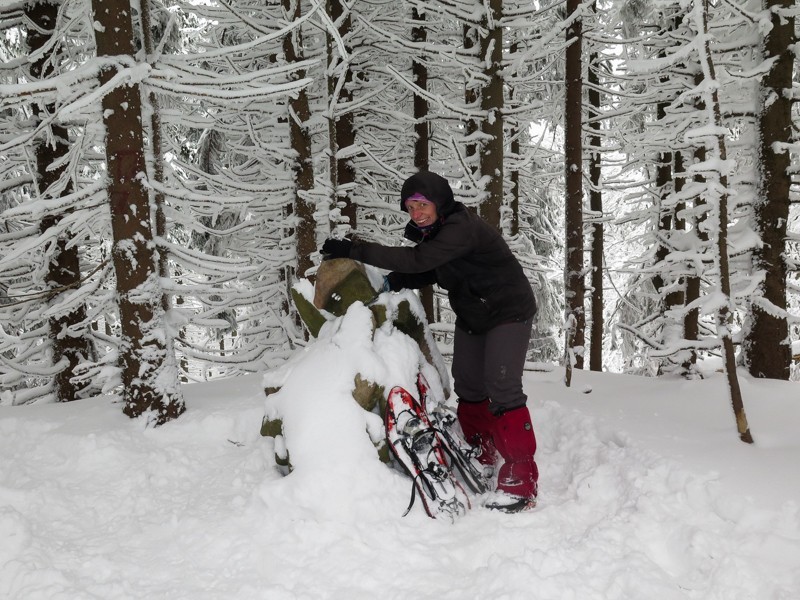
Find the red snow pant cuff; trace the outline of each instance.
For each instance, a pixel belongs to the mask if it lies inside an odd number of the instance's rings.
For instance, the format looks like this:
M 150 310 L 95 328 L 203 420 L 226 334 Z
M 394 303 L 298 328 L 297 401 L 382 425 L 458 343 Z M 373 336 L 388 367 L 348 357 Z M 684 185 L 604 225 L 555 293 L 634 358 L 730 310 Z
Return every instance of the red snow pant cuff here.
M 459 399 L 457 410 L 457 417 L 466 441 L 471 445 L 480 449 L 480 453 L 477 458 L 480 463 L 486 465 L 494 465 L 497 460 L 497 453 L 492 437 L 496 417 L 489 411 L 489 399 L 478 402 L 467 402 Z
M 538 469 L 534 459 L 536 448 L 536 440 L 529 411 L 526 406 L 506 412 L 496 418 L 493 434 L 493 439 L 498 452 L 505 462 L 501 467 L 498 474 L 498 490 L 509 494 L 529 498 L 537 496 Z

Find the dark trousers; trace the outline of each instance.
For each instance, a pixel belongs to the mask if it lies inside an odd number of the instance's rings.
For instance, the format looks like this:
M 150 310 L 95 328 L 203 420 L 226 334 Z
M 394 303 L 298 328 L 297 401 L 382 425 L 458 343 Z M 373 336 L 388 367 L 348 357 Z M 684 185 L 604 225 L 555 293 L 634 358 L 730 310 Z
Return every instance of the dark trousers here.
M 452 372 L 454 380 L 454 391 L 460 400 L 468 402 L 480 402 L 488 397 L 490 401 L 490 408 L 495 415 L 526 405 L 527 397 L 523 392 L 522 379 L 524 365 L 532 329 L 533 318 L 525 321 L 501 324 L 483 334 L 470 334 L 458 327 L 455 327 Z

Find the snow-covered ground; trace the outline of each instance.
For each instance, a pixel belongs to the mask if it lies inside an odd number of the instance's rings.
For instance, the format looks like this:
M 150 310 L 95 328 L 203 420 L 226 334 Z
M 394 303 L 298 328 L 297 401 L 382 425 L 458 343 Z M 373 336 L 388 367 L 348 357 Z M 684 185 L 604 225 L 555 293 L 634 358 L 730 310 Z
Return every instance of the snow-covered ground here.
M 124 416 L 119 405 L 96 399 L 67 404 L 0 408 L 0 597 L 16 600 L 53 599 L 408 599 L 720 599 L 787 600 L 800 598 L 800 397 L 797 384 L 745 380 L 742 387 L 756 446 L 739 443 L 721 376 L 703 381 L 662 380 L 578 372 L 572 389 L 563 388 L 560 371 L 525 376 L 540 447 L 541 493 L 539 506 L 533 512 L 506 516 L 477 507 L 454 524 L 427 519 L 419 503 L 402 519 L 410 494 L 409 480 L 374 459 L 364 460 L 350 477 L 327 477 L 310 466 L 283 478 L 274 467 L 272 441 L 258 434 L 265 404 L 259 376 L 186 386 L 188 410 L 180 419 L 154 430 Z

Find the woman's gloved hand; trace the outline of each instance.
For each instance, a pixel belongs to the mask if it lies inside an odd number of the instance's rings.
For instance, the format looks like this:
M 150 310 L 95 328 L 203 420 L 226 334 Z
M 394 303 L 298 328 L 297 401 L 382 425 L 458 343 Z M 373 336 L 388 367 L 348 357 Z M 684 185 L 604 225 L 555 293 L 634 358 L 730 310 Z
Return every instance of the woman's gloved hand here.
M 403 289 L 403 286 L 401 280 L 401 275 L 395 272 L 392 272 L 384 277 L 384 281 L 382 291 L 399 291 Z
M 352 245 L 352 241 L 345 239 L 340 240 L 331 238 L 326 239 L 321 248 L 321 252 L 325 257 L 330 259 L 343 258 L 349 258 Z

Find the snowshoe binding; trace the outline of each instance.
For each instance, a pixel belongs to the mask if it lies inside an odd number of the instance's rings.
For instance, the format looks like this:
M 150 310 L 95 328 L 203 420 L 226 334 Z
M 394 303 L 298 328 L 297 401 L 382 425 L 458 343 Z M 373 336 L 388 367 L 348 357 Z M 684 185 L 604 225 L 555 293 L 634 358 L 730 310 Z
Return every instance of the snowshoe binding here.
M 446 518 L 452 521 L 465 514 L 470 507 L 470 502 L 462 486 L 454 477 L 447 457 L 453 453 L 446 445 L 435 426 L 431 423 L 422 405 L 404 388 L 397 386 L 391 390 L 387 399 L 387 408 L 385 424 L 387 441 L 397 461 L 413 480 L 411 500 L 404 515 L 410 511 L 418 494 L 427 514 L 433 518 Z

